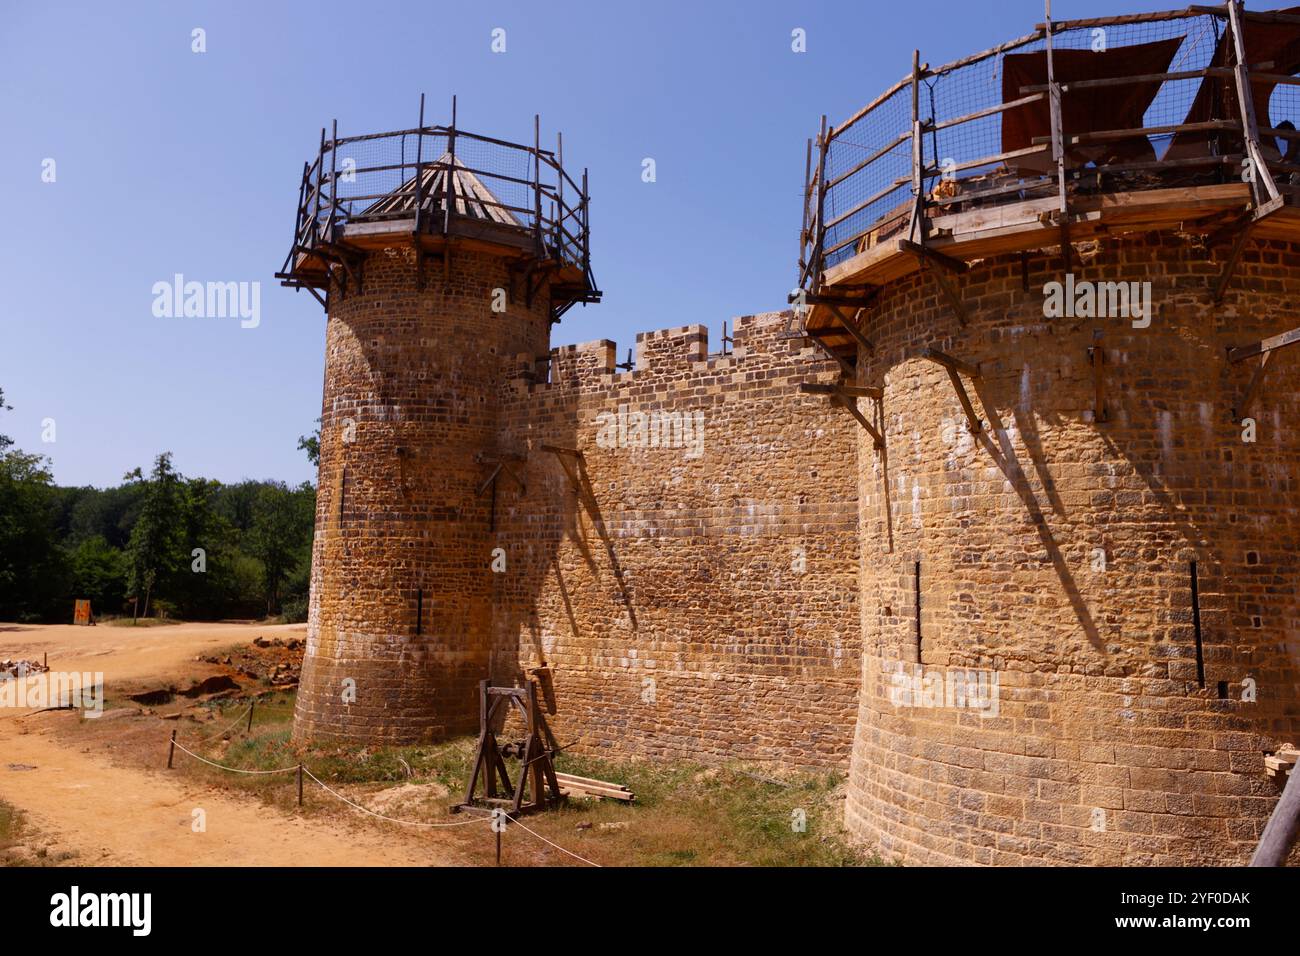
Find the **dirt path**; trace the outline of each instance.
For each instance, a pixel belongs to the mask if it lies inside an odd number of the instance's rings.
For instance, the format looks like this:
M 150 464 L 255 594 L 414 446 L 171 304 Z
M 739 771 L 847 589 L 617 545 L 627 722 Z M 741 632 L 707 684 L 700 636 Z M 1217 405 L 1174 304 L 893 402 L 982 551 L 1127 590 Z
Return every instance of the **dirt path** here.
M 250 798 L 237 798 L 180 776 L 114 765 L 107 757 L 75 749 L 52 733 L 58 721 L 75 718 L 53 712 L 19 720 L 10 712 L 0 711 L 0 799 L 24 811 L 32 828 L 61 849 L 77 851 L 71 865 L 321 865 L 427 866 L 462 863 L 456 851 L 434 833 L 359 822 L 355 825 L 290 815 Z M 303 628 L 264 628 L 242 625 L 188 625 L 160 628 L 30 628 L 5 625 L 0 631 L 0 657 L 34 657 L 49 650 L 51 668 L 103 670 L 106 682 L 170 676 L 195 654 L 256 636 Z M 193 809 L 206 811 L 206 833 L 192 832 Z

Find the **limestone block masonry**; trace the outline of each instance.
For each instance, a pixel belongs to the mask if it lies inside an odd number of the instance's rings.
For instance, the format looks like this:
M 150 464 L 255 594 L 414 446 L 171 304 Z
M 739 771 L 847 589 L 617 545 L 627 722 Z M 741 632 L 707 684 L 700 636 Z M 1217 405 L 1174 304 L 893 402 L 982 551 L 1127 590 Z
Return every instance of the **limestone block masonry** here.
M 862 686 L 846 812 L 849 829 L 891 856 L 926 864 L 1221 864 L 1246 862 L 1279 791 L 1263 770 L 1263 753 L 1300 736 L 1296 574 L 1300 542 L 1300 368 L 1291 356 L 1275 359 L 1254 406 L 1234 416 L 1254 366 L 1225 362 L 1225 351 L 1298 325 L 1300 248 L 1271 241 L 1249 248 L 1225 304 L 1213 306 L 1208 291 L 1221 268 L 1184 236 L 1106 239 L 1075 267 L 1076 280 L 1151 281 L 1155 315 L 1146 329 L 1124 319 L 1044 319 L 1043 283 L 1060 277 L 1060 256 L 1032 258 L 1030 289 L 1022 288 L 1019 256 L 979 261 L 961 280 L 970 324 L 961 328 L 925 273 L 886 287 L 867 331 L 878 347 L 859 368 L 859 383 L 883 386 L 884 454 L 860 439 Z M 997 677 L 998 707 L 985 712 L 894 694 L 900 666 L 910 675 L 919 661 L 925 673 L 972 667 Z M 979 378 L 962 377 L 984 429 L 973 435 L 945 369 L 919 355 L 926 344 L 979 367 Z M 1095 421 L 1096 386 L 1088 352 L 1102 329 L 1105 422 Z M 1202 646 L 1198 656 L 1191 586 L 1192 561 L 1198 578 Z M 1256 421 L 1255 441 L 1245 441 L 1247 415 Z
M 789 312 L 738 319 L 730 354 L 710 356 L 703 326 L 639 335 L 635 371 L 617 371 L 612 341 L 549 350 L 546 292 L 529 308 L 512 295 L 505 315 L 491 312 L 492 290 L 511 286 L 501 258 L 456 251 L 446 281 L 440 263 L 427 265 L 421 289 L 411 253 L 395 246 L 368 255 L 360 291 L 331 289 L 321 439 L 321 458 L 308 640 L 295 721 L 295 738 L 387 745 L 437 739 L 478 729 L 477 681 L 510 684 L 536 666 L 550 667 L 557 736 L 577 749 L 609 756 L 738 757 L 785 766 L 847 767 L 859 686 L 857 481 L 852 418 L 820 399 L 797 394 L 800 380 L 831 380 L 835 367 L 789 330 Z

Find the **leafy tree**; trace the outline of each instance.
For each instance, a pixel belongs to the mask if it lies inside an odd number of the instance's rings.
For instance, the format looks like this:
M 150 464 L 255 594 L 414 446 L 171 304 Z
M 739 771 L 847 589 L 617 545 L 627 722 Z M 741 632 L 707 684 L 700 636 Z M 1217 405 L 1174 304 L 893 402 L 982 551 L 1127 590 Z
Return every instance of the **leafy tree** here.
M 119 611 L 123 605 L 127 590 L 127 565 L 125 556 L 121 550 L 112 546 L 101 536 L 96 535 L 82 540 L 70 554 L 70 576 L 73 595 L 79 598 L 88 598 L 98 613 Z
M 255 505 L 253 526 L 249 538 L 249 552 L 262 561 L 267 615 L 273 614 L 280 609 L 282 583 L 300 561 L 300 554 L 305 540 L 309 548 L 314 505 L 314 492 L 309 485 L 292 490 L 282 483 L 267 482 L 262 486 Z
M 57 603 L 66 581 L 66 565 L 58 543 L 55 524 L 56 513 L 54 487 L 46 459 L 15 450 L 0 452 L 0 619 L 37 620 L 56 612 Z
M 320 430 L 319 426 L 321 419 L 316 419 L 317 427 L 310 436 L 299 436 L 297 448 L 306 452 L 309 461 L 314 467 L 319 467 L 320 445 Z
M 180 477 L 172 467 L 170 451 L 158 456 L 149 478 L 145 480 L 138 468 L 127 474 L 125 479 L 143 485 L 143 498 L 140 514 L 132 530 L 127 548 L 128 572 L 128 587 L 132 595 L 144 599 L 139 613 L 147 617 L 150 598 L 155 587 L 174 576 L 179 555 L 179 524 L 180 510 L 179 493 Z

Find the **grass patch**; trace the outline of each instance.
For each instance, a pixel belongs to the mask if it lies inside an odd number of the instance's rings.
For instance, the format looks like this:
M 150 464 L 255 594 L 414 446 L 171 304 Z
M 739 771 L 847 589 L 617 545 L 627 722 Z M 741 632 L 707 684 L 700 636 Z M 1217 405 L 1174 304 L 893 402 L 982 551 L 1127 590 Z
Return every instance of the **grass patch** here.
M 562 753 L 556 762 L 559 771 L 624 783 L 636 793 L 636 803 L 574 799 L 554 811 L 524 818 L 526 826 L 562 847 L 605 866 L 842 866 L 885 865 L 884 860 L 852 844 L 842 826 L 844 774 L 837 772 L 793 773 L 758 772 L 739 762 L 712 767 L 685 761 L 613 761 Z M 194 751 L 224 765 L 245 770 L 267 770 L 296 766 L 299 760 L 325 783 L 359 803 L 388 787 L 410 784 L 440 784 L 448 796 L 422 810 L 403 809 L 398 817 L 435 823 L 444 820 L 444 808 L 459 801 L 469 776 L 476 739 L 468 736 L 439 744 L 384 748 L 332 745 L 299 748 L 291 740 L 293 694 L 283 694 L 257 706 L 252 734 L 245 734 L 240 723 L 226 740 L 218 739 Z M 240 776 L 188 761 L 185 771 L 209 777 L 214 784 L 256 791 L 273 804 L 297 808 L 294 774 Z M 539 863 L 581 865 L 521 830 L 507 831 L 504 862 L 522 865 Z M 495 849 L 492 840 L 472 826 L 446 836 L 459 841 L 488 863 Z M 307 812 L 351 812 L 307 781 Z M 218 720 L 233 720 L 242 704 L 222 707 Z M 518 761 L 508 761 L 513 779 L 517 779 Z

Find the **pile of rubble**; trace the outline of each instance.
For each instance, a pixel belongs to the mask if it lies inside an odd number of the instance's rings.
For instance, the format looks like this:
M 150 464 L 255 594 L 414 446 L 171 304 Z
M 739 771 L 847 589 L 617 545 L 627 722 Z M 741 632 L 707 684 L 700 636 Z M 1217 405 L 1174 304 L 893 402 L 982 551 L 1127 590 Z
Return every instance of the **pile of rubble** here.
M 49 668 L 39 661 L 17 659 L 19 660 L 5 659 L 0 661 L 0 680 L 8 680 L 46 672 Z
M 255 680 L 265 680 L 275 688 L 292 687 L 298 685 L 304 641 L 295 637 L 286 641 L 279 638 L 268 639 L 258 636 L 247 650 L 222 657 L 210 656 L 197 658 L 204 662 L 230 668 L 237 674 Z

